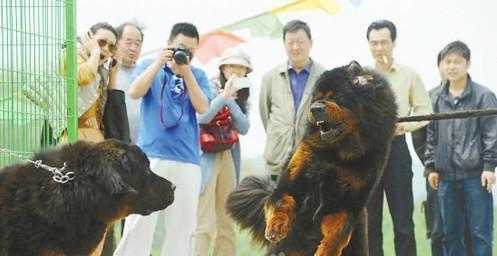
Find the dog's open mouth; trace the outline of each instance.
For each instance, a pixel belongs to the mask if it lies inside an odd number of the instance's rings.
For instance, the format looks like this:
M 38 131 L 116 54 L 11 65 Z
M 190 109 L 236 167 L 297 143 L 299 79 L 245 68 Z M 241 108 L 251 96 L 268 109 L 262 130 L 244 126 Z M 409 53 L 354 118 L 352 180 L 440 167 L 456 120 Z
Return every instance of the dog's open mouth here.
M 330 122 L 319 120 L 321 121 L 316 121 L 316 125 L 319 126 L 321 139 L 322 139 L 328 142 L 334 142 L 337 137 L 345 130 L 346 126 L 347 125 L 343 122 L 337 121 L 339 122 Z

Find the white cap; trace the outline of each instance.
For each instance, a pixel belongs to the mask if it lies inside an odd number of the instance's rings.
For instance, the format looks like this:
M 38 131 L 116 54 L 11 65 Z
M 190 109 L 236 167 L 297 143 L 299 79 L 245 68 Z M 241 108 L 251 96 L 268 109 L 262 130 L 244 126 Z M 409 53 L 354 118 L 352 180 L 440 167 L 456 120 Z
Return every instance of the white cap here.
M 241 48 L 237 47 L 227 49 L 221 54 L 218 66 L 219 67 L 226 64 L 239 65 L 247 68 L 247 73 L 249 73 L 253 71 L 250 58 Z

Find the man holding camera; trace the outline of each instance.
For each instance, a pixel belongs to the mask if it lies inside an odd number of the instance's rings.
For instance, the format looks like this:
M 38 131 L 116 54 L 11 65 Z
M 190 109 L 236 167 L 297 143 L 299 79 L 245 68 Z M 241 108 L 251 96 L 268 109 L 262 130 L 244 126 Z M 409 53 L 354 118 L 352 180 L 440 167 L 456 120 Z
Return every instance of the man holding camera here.
M 164 224 L 160 229 L 165 229 L 166 235 L 163 242 L 162 255 L 193 255 L 196 225 L 197 207 L 201 176 L 199 164 L 199 134 L 196 113 L 202 114 L 209 109 L 210 89 L 206 74 L 199 69 L 189 65 L 199 41 L 199 35 L 195 26 L 188 23 L 176 23 L 172 29 L 166 47 L 161 49 L 156 59 L 145 60 L 138 66 L 133 75 L 134 79 L 129 90 L 129 95 L 134 99 L 142 98 L 140 123 L 137 144 L 146 154 L 150 161 L 150 167 L 156 174 L 169 180 L 176 185 L 175 198 L 174 203 L 164 210 L 152 213 L 148 216 L 134 215 L 127 216 L 123 237 L 116 250 L 115 255 L 145 256 L 150 254 L 154 237 L 155 229 L 159 216 L 164 217 Z

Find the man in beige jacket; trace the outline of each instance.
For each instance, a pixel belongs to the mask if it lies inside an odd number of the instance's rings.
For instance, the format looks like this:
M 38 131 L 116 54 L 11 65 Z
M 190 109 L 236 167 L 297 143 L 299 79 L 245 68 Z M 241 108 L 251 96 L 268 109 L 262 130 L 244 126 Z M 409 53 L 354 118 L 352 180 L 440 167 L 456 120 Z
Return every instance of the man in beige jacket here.
M 310 105 L 312 90 L 317 79 L 324 71 L 324 67 L 312 60 L 309 56 L 310 51 L 312 47 L 312 40 L 310 28 L 306 23 L 299 20 L 292 20 L 285 25 L 283 31 L 283 38 L 288 60 L 272 69 L 264 75 L 262 79 L 259 106 L 260 114 L 267 138 L 264 153 L 266 169 L 271 175 L 272 179 L 276 180 L 278 176 L 282 171 L 287 159 L 295 144 L 302 139 L 304 133 L 307 120 L 307 111 Z
M 386 198 L 394 229 L 394 241 L 396 256 L 417 256 L 413 217 L 414 204 L 412 182 L 413 176 L 411 156 L 405 138 L 405 134 L 425 126 L 428 121 L 397 123 L 394 137 L 392 141 L 390 151 L 381 181 L 371 196 L 367 207 L 368 223 L 368 243 L 370 256 L 384 256 L 382 234 L 383 212 L 383 199 Z M 366 35 L 371 53 L 375 61 L 374 68 L 385 76 L 389 82 L 396 98 L 398 117 L 417 115 L 425 115 L 432 112 L 432 108 L 430 98 L 418 73 L 410 67 L 400 64 L 393 56 L 393 51 L 396 46 L 397 29 L 394 23 L 388 20 L 378 20 L 371 23 L 368 27 Z M 386 241 L 390 245 L 392 241 Z

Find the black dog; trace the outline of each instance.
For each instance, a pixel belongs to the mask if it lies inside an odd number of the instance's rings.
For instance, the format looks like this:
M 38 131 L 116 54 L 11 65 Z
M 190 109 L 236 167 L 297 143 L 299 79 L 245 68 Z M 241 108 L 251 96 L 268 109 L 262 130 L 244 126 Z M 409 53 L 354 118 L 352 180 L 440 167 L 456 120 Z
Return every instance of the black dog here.
M 385 78 L 374 71 L 362 69 L 356 61 L 351 64 L 325 72 L 316 83 L 308 116 L 309 121 L 306 134 L 298 145 L 276 185 L 271 186 L 268 178 L 248 177 L 230 194 L 227 205 L 228 211 L 241 226 L 250 230 L 254 238 L 269 247 L 269 255 L 313 255 L 318 256 L 359 255 L 367 255 L 366 220 L 365 207 L 370 195 L 380 180 L 396 122 L 396 106 L 393 94 Z
M 156 175 L 150 170 L 148 159 L 138 147 L 115 140 L 108 140 L 97 144 L 79 142 L 39 153 L 33 158 L 48 166 L 62 168 L 65 162 L 66 167 L 62 171 L 63 173 L 74 172 L 74 179 L 62 184 L 54 181 L 52 173 L 33 164 L 19 164 L 4 168 L 0 173 L 0 256 L 67 255 L 89 255 L 94 252 L 108 227 L 118 220 L 130 214 L 139 214 L 146 215 L 165 208 L 174 201 L 174 185 L 167 180 Z

